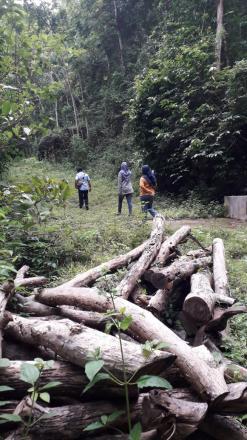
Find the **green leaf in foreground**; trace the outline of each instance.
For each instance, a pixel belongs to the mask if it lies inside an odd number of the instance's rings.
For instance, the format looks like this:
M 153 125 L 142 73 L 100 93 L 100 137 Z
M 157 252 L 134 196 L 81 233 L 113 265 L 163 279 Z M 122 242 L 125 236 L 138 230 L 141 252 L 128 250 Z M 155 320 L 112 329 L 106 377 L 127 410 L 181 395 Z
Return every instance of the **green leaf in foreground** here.
M 137 385 L 139 389 L 145 388 L 148 387 L 154 387 L 159 388 L 172 389 L 172 387 L 170 383 L 167 380 L 160 377 L 159 376 L 143 375 L 137 381 Z
M 49 382 L 49 383 L 39 388 L 40 392 L 41 391 L 57 387 L 58 386 L 62 383 L 58 381 L 52 381 L 54 382 Z
M 13 388 L 8 386 L 2 385 L 0 385 L 0 392 L 12 391 L 15 389 Z
M 21 371 L 20 378 L 22 381 L 32 384 L 33 386 L 39 377 L 40 373 L 37 367 L 31 364 L 27 363 L 23 363 L 21 367 Z
M 46 392 L 41 393 L 39 395 L 40 399 L 47 403 L 50 403 L 50 394 Z
M 0 368 L 5 368 L 10 366 L 10 360 L 6 358 L 1 358 L 0 361 Z
M 92 381 L 95 376 L 102 368 L 104 364 L 104 361 L 102 360 L 94 360 L 86 363 L 85 368 L 85 373 L 89 380 Z
M 11 403 L 11 401 L 0 401 L 0 407 L 2 407 Z
M 104 380 L 111 379 L 111 376 L 109 374 L 105 373 L 98 373 L 88 385 L 84 388 L 83 393 L 84 393 L 90 389 L 98 382 Z
M 128 315 L 124 317 L 124 318 L 120 323 L 120 328 L 125 331 L 126 330 L 128 329 L 131 324 L 133 320 L 133 319 L 131 315 Z
M 103 425 L 106 425 L 108 421 L 108 416 L 107 415 L 103 415 L 103 417 L 102 415 L 100 419 Z
M 0 419 L 3 419 L 7 421 L 14 422 L 22 422 L 22 418 L 19 415 L 15 414 L 1 414 L 0 417 Z
M 90 424 L 85 428 L 84 427 L 83 431 L 90 431 L 102 428 L 104 426 L 101 421 L 98 421 L 94 422 Z
M 129 438 L 131 440 L 140 440 L 141 436 L 142 428 L 141 429 L 141 425 L 142 424 L 138 423 L 136 424 L 135 424 L 130 433 Z
M 111 414 L 109 415 L 108 419 L 108 423 L 110 423 L 114 421 L 119 417 L 125 413 L 125 411 L 119 410 L 120 411 L 115 411 Z

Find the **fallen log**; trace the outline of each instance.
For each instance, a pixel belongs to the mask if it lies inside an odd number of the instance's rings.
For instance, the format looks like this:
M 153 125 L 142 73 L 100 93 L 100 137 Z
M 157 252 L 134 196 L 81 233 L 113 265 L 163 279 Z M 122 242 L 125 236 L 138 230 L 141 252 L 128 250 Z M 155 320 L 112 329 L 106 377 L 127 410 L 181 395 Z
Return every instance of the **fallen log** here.
M 2 356 L 2 347 L 3 333 L 3 329 L 10 318 L 9 316 L 5 315 L 5 310 L 8 302 L 12 296 L 14 292 L 14 285 L 12 281 L 7 281 L 9 282 L 5 282 L 1 287 L 0 285 L 0 359 Z
M 158 397 L 154 396 L 152 392 L 140 395 L 138 401 L 130 405 L 132 423 L 140 420 L 144 431 L 155 429 L 158 422 L 159 427 L 158 430 L 161 434 L 158 438 L 168 438 L 161 435 L 170 429 L 171 421 L 174 428 L 173 435 L 176 431 L 184 433 L 178 438 L 185 438 L 185 433 L 193 432 L 205 416 L 207 409 L 207 404 L 203 403 L 198 403 L 196 408 L 194 402 L 180 402 L 172 397 L 162 398 L 162 391 L 160 391 Z M 30 430 L 31 439 L 35 433 L 37 439 L 50 438 L 54 439 L 59 438 L 73 439 L 88 437 L 87 433 L 83 433 L 83 429 L 91 423 L 98 421 L 102 415 L 108 416 L 115 411 L 124 409 L 121 404 L 113 404 L 105 401 L 99 402 L 89 402 L 78 405 L 69 405 L 61 407 L 45 408 L 35 404 L 33 406 L 33 414 L 36 420 L 43 414 L 51 412 L 49 419 L 49 423 L 45 423 L 41 420 L 36 422 Z M 96 432 L 103 432 L 114 426 L 124 430 L 126 429 L 126 415 L 120 415 L 116 420 Z M 21 415 L 24 417 L 29 415 L 31 410 L 32 402 L 27 397 L 26 404 Z M 195 409 L 195 414 L 192 414 L 188 407 Z
M 197 395 L 189 388 L 176 388 L 165 392 L 164 391 L 154 390 L 150 392 L 150 396 L 154 398 L 154 402 L 164 407 L 168 406 L 173 414 L 177 414 L 176 404 L 181 408 L 181 415 L 183 411 L 187 414 L 186 422 L 192 423 L 202 419 L 202 414 L 203 408 Z M 247 382 L 237 383 L 229 384 L 228 387 L 229 393 L 221 400 L 217 402 L 212 406 L 210 407 L 210 411 L 222 415 L 230 415 L 245 414 L 247 410 Z M 189 418 L 189 413 L 191 416 L 191 421 Z
M 189 432 L 186 434 L 188 435 L 197 429 L 197 427 L 204 418 L 207 412 L 208 408 L 207 404 L 199 401 L 198 399 L 194 399 L 193 393 L 184 393 L 184 390 L 175 390 L 167 391 L 155 390 L 150 391 L 150 398 L 151 402 L 167 410 L 172 414 L 176 414 L 176 423 L 186 423 L 189 427 Z M 194 425 L 193 431 L 191 431 L 191 427 Z
M 155 315 L 161 315 L 162 313 L 165 309 L 166 308 L 169 296 L 169 290 L 167 289 L 159 289 L 151 298 L 148 305 L 148 309 Z
M 126 254 L 118 256 L 113 259 L 101 264 L 100 265 L 89 270 L 83 273 L 79 274 L 69 281 L 62 284 L 62 286 L 79 287 L 87 286 L 92 284 L 100 277 L 107 273 L 115 271 L 127 265 L 138 258 L 144 250 L 148 242 L 143 243 Z
M 39 316 L 50 316 L 56 314 L 56 309 L 52 307 L 47 306 L 38 302 L 34 300 L 34 295 L 29 295 L 31 296 L 25 297 L 17 293 L 16 292 L 15 297 L 17 301 L 14 306 L 15 311 L 32 315 Z
M 167 284 L 165 289 L 158 289 L 156 293 L 151 298 L 148 305 L 148 309 L 152 311 L 154 314 L 158 314 L 160 316 L 165 310 L 169 301 L 173 288 L 173 282 L 167 283 Z
M 200 360 L 196 352 L 190 347 L 171 330 L 162 323 L 149 312 L 122 298 L 117 297 L 115 300 L 115 307 L 118 312 L 124 309 L 125 313 L 132 316 L 132 323 L 130 326 L 130 330 L 143 341 L 155 339 L 166 344 L 167 350 L 177 356 L 176 363 L 184 375 L 191 384 L 205 400 L 214 400 L 225 395 L 228 391 L 223 375 L 223 370 L 208 366 L 206 362 Z M 45 289 L 37 295 L 37 300 L 43 303 L 54 306 L 63 304 L 74 305 L 82 309 L 87 308 L 101 312 L 107 311 L 112 308 L 111 302 L 107 297 L 98 294 L 96 289 L 87 290 L 75 288 L 61 289 L 58 288 L 54 289 Z
M 69 320 L 65 319 L 57 321 L 44 321 L 22 318 L 18 316 L 13 316 L 13 321 L 6 326 L 6 334 L 13 337 L 18 340 L 33 345 L 41 345 L 52 350 L 64 359 L 69 361 L 78 366 L 84 366 L 87 361 L 91 358 L 96 351 L 100 349 L 100 356 L 104 363 L 105 368 L 121 378 L 123 374 L 123 364 L 119 341 L 114 337 L 82 325 L 76 324 Z M 126 371 L 129 377 L 138 372 L 138 374 L 147 374 L 151 372 L 160 372 L 172 364 L 176 357 L 170 353 L 155 350 L 150 355 L 148 359 L 144 357 L 142 346 L 132 343 L 126 341 L 122 341 Z
M 219 238 L 213 239 L 213 266 L 214 288 L 216 295 L 231 296 L 228 281 L 225 260 L 225 254 L 223 240 Z
M 160 215 L 156 215 L 153 221 L 153 225 L 151 235 L 140 258 L 131 268 L 117 287 L 116 290 L 117 294 L 118 294 L 124 298 L 127 299 L 136 286 L 138 281 L 141 277 L 145 271 L 151 264 L 156 256 L 161 246 L 163 237 L 164 222 L 164 218 Z
M 189 257 L 193 259 L 200 258 L 211 255 L 212 253 L 212 246 L 210 246 L 205 249 L 201 249 L 191 250 L 186 253 L 186 256 Z
M 7 358 L 10 360 L 32 360 L 35 358 L 40 357 L 46 360 L 50 359 L 54 359 L 55 355 L 51 350 L 45 350 L 44 347 L 39 346 L 35 346 L 31 347 L 30 345 L 24 344 L 20 344 L 10 339 L 5 336 L 3 343 L 3 357 Z
M 210 279 L 209 275 L 205 272 L 198 272 L 200 273 L 193 274 L 191 278 L 191 291 L 185 299 L 183 306 L 183 311 L 189 315 L 193 319 L 202 323 L 208 322 L 212 316 L 216 300 L 214 292 L 211 287 L 210 283 Z
M 31 277 L 25 278 L 25 274 L 29 271 L 29 266 L 24 265 L 23 267 L 18 270 L 14 281 L 15 288 L 22 287 L 37 287 L 45 285 L 48 281 L 46 277 L 41 276 Z
M 199 269 L 208 267 L 211 263 L 211 257 L 205 257 L 192 260 L 187 258 L 182 257 L 169 266 L 163 269 L 157 268 L 153 268 L 149 270 L 144 273 L 144 279 L 150 282 L 158 289 L 165 289 L 168 283 L 172 282 L 176 279 L 184 279 L 188 278 Z
M 132 292 L 130 295 L 130 297 L 131 301 L 140 306 L 145 308 L 148 306 L 150 297 L 144 293 L 140 287 L 141 286 L 137 286 Z
M 172 252 L 173 253 L 177 245 L 186 238 L 191 231 L 191 228 L 188 226 L 183 226 L 178 230 L 171 236 L 164 241 L 161 246 L 157 257 L 154 263 L 160 266 L 164 266 L 164 265 Z
M 247 313 L 247 307 L 243 306 L 234 306 L 227 309 L 215 308 L 213 318 L 206 324 L 200 328 L 196 334 L 193 344 L 194 346 L 202 344 L 207 333 L 217 332 L 221 332 L 226 329 L 228 321 L 232 317 L 242 313 Z
M 80 310 L 77 308 L 69 306 L 58 306 L 56 309 L 58 313 L 62 316 L 66 318 L 68 318 L 76 322 L 83 324 L 88 327 L 102 330 L 105 326 L 109 319 L 103 314 L 95 312 L 85 311 Z
M 226 417 L 218 415 L 208 414 L 200 426 L 200 430 L 212 436 L 217 440 L 228 440 L 226 439 L 235 440 L 247 440 L 247 429 L 245 426 L 235 419 L 230 417 Z
M 43 370 L 39 380 L 39 386 L 43 386 L 50 382 L 56 381 L 60 383 L 55 387 L 50 389 L 49 392 L 53 400 L 57 401 L 57 397 L 66 397 L 67 401 L 69 397 L 75 397 L 80 399 L 82 391 L 88 383 L 88 380 L 81 368 L 65 361 L 54 361 L 53 365 L 48 369 Z M 15 361 L 11 361 L 10 366 L 6 368 L 0 368 L 0 384 L 11 386 L 14 390 L 7 393 L 6 398 L 10 399 L 19 397 L 22 398 L 27 392 L 30 385 L 20 379 L 21 366 L 24 361 L 17 360 Z M 106 395 L 115 398 L 119 397 L 124 398 L 124 390 L 110 381 L 100 381 L 84 395 L 84 400 L 93 397 L 100 399 L 104 398 Z M 136 387 L 129 387 L 129 398 L 138 398 L 138 393 Z M 29 361 L 30 364 L 34 364 L 34 361 Z
M 233 383 L 228 385 L 229 394 L 220 402 L 216 403 L 213 409 L 213 411 L 219 414 L 227 415 L 246 414 L 247 410 L 247 382 L 240 382 L 238 383 Z

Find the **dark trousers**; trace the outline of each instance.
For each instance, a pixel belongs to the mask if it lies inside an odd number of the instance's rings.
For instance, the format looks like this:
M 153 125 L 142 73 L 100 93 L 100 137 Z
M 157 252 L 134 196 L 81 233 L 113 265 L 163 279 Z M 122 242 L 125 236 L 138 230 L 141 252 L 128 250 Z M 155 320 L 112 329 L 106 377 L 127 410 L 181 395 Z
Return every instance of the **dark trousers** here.
M 144 196 L 140 196 L 141 203 L 142 209 L 143 212 L 145 213 L 149 212 L 153 218 L 157 213 L 157 212 L 153 207 L 154 196 L 148 195 L 142 195 Z
M 84 203 L 87 210 L 88 208 L 88 190 L 80 190 L 79 188 L 78 192 L 79 196 L 79 206 L 81 209 L 84 205 Z
M 118 213 L 121 213 L 122 209 L 122 203 L 125 196 L 127 201 L 128 206 L 129 214 L 132 214 L 132 193 L 128 194 L 123 194 L 125 195 L 119 194 L 118 199 Z

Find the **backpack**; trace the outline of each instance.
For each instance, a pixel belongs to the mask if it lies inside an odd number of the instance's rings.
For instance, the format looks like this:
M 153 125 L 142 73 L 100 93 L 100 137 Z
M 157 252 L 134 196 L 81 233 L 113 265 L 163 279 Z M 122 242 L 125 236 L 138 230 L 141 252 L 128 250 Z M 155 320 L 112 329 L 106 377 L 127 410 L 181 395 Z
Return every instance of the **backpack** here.
M 83 177 L 79 179 L 79 180 L 75 182 L 75 186 L 78 190 L 82 184 L 83 184 L 85 179 L 84 176 Z

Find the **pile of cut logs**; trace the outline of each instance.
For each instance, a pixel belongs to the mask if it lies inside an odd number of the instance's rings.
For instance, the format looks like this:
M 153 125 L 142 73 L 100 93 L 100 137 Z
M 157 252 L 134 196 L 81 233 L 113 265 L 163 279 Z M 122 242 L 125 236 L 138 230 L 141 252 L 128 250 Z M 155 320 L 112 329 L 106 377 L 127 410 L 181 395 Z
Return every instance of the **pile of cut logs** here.
M 0 369 L 0 384 L 13 387 L 14 391 L 5 395 L 11 402 L 0 411 L 19 414 L 24 418 L 31 414 L 36 420 L 25 439 L 128 439 L 128 427 L 125 413 L 109 424 L 91 433 L 83 430 L 90 424 L 99 420 L 102 415 L 109 415 L 118 410 L 125 410 L 125 396 L 122 388 L 108 380 L 99 382 L 86 393 L 81 393 L 89 382 L 83 369 L 91 355 L 100 348 L 100 357 L 104 362 L 104 367 L 121 380 L 123 376 L 123 365 L 118 334 L 113 329 L 110 335 L 104 331 L 110 316 L 106 312 L 113 309 L 112 300 L 99 286 L 103 276 L 106 286 L 120 269 L 125 269 L 123 277 L 114 288 L 114 307 L 117 314 L 131 315 L 131 324 L 121 337 L 127 376 L 158 375 L 170 382 L 172 389 L 147 388 L 139 391 L 135 384 L 129 387 L 129 395 L 132 426 L 139 421 L 142 427 L 141 439 L 198 439 L 238 440 L 247 439 L 247 428 L 235 417 L 247 413 L 247 369 L 226 359 L 219 349 L 223 333 L 229 331 L 228 320 L 233 316 L 247 311 L 244 306 L 234 306 L 235 301 L 231 296 L 227 276 L 222 239 L 215 238 L 211 247 L 192 250 L 181 255 L 181 243 L 190 240 L 196 241 L 189 226 L 183 226 L 169 237 L 164 237 L 164 218 L 158 214 L 153 221 L 150 238 L 135 249 L 76 276 L 58 287 L 44 288 L 47 281 L 44 277 L 27 278 L 28 267 L 24 266 L 18 271 L 15 281 L 3 283 L 0 293 L 0 357 L 11 359 L 10 366 Z M 35 357 L 55 360 L 51 368 L 43 371 L 39 381 L 39 386 L 57 380 L 61 384 L 50 390 L 51 402 L 46 404 L 39 401 L 32 405 L 27 394 L 28 384 L 20 380 L 20 368 L 24 360 L 32 363 Z M 2 425 L 3 439 L 23 439 L 22 425 Z M 144 355 L 143 344 L 154 340 L 165 344 L 165 348 L 151 350 L 148 357 Z M 29 296 L 21 295 L 20 287 L 31 290 Z M 50 416 L 46 421 L 39 417 L 50 412 Z

